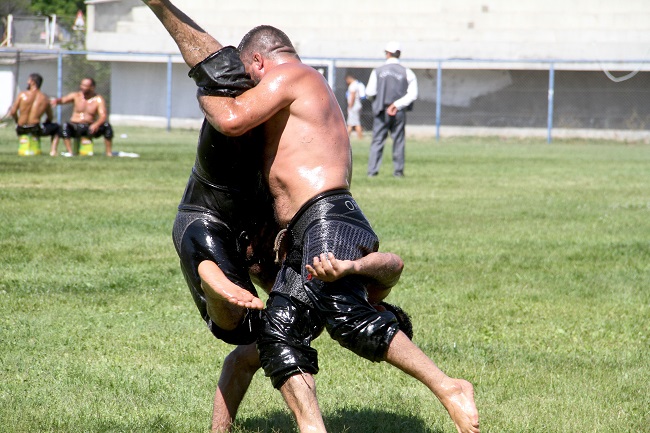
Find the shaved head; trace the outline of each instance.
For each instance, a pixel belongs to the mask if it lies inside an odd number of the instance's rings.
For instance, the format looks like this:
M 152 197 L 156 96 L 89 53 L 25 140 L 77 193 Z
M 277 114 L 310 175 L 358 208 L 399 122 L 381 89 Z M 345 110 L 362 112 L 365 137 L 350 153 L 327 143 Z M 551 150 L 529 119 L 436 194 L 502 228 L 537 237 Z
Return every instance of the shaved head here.
M 274 27 L 267 25 L 261 25 L 250 30 L 242 39 L 238 48 L 242 59 L 250 58 L 256 52 L 271 58 L 278 54 L 284 53 L 293 55 L 299 58 L 291 41 L 285 33 Z

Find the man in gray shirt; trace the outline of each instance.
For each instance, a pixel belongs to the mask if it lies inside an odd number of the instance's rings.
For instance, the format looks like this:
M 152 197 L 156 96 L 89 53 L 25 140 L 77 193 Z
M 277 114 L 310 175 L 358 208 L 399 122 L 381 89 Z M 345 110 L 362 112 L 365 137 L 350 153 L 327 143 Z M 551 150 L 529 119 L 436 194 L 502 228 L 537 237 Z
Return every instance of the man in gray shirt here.
M 366 89 L 366 95 L 371 98 L 374 118 L 373 125 L 373 136 L 370 148 L 367 173 L 370 177 L 378 175 L 381 164 L 384 145 L 389 131 L 393 141 L 393 153 L 394 177 L 404 177 L 405 134 L 406 114 L 418 96 L 417 80 L 413 71 L 400 64 L 399 59 L 401 53 L 399 42 L 391 41 L 385 46 L 386 63 L 372 71 Z

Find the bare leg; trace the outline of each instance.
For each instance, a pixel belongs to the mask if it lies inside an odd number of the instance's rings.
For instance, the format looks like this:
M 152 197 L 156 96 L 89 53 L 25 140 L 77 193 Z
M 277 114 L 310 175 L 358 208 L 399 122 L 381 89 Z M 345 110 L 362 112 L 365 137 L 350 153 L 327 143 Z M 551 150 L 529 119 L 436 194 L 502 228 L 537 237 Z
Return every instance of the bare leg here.
M 361 139 L 363 138 L 363 134 L 362 127 L 359 125 L 355 126 L 355 127 L 357 134 L 358 138 Z
M 386 355 L 386 361 L 425 384 L 436 396 L 448 412 L 454 422 L 459 433 L 479 433 L 479 418 L 477 409 L 475 404 L 473 386 L 467 380 L 450 378 L 443 372 L 416 346 L 401 331 L 393 338 Z
M 316 395 L 316 387 L 313 375 L 304 373 L 292 376 L 283 384 L 280 390 L 288 406 L 293 413 L 299 429 L 300 433 L 326 433 L 324 422 L 321 414 Z
M 370 284 L 367 288 L 368 296 L 368 300 L 371 305 L 375 306 L 384 300 L 392 290 L 391 288 L 385 288 L 377 286 L 370 286 Z
M 51 139 L 51 145 L 50 156 L 56 156 L 57 154 L 57 150 L 59 139 L 60 139 L 58 135 L 54 135 Z
M 112 153 L 112 139 L 104 138 L 105 148 L 105 154 L 110 157 L 113 156 Z
M 216 263 L 207 260 L 200 263 L 198 267 L 198 272 L 201 279 L 201 285 L 205 293 L 208 313 L 213 322 L 222 329 L 230 330 L 235 328 L 241 321 L 245 314 L 247 309 L 263 309 L 264 305 L 261 299 L 255 297 L 252 293 L 233 283 L 226 277 Z
M 71 140 L 68 138 L 64 138 L 64 142 L 66 149 L 66 150 L 71 156 L 73 153 L 72 147 L 71 143 Z
M 212 420 L 212 433 L 229 433 L 235 419 L 238 408 L 250 384 L 255 373 L 261 366 L 258 353 L 255 344 L 243 346 L 238 346 L 225 358 L 214 400 Z
M 244 308 L 263 309 L 264 306 L 262 301 L 247 290 L 231 282 L 223 273 L 216 263 L 206 260 L 199 264 L 198 268 L 198 272 L 202 280 L 202 287 L 205 291 L 206 296 L 216 300 L 224 300 Z

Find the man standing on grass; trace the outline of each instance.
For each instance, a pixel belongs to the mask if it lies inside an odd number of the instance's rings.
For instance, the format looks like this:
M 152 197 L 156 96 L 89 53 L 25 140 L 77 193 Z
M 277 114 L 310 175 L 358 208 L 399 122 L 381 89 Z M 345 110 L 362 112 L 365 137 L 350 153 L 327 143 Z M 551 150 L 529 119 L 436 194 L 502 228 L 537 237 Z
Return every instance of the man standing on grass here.
M 347 119 L 348 133 L 350 136 L 354 130 L 356 132 L 358 140 L 363 138 L 363 129 L 361 123 L 362 102 L 362 98 L 365 98 L 365 86 L 350 73 L 347 73 L 345 79 L 348 86 L 346 93 L 347 107 L 348 116 Z
M 318 406 L 313 376 L 318 370 L 316 352 L 308 344 L 324 327 L 341 345 L 373 361 L 386 360 L 427 385 L 448 411 L 459 432 L 478 432 L 478 415 L 474 401 L 472 385 L 466 381 L 448 377 L 400 331 L 393 315 L 378 312 L 369 304 L 362 280 L 347 276 L 331 284 L 308 277 L 306 261 L 332 251 L 343 260 L 355 259 L 378 249 L 378 240 L 348 190 L 351 171 L 351 149 L 344 119 L 335 97 L 321 74 L 301 62 L 291 43 L 284 33 L 270 26 L 259 26 L 249 32 L 240 43 L 240 54 L 247 71 L 257 86 L 235 97 L 225 97 L 213 91 L 224 74 L 240 68 L 236 49 L 224 47 L 168 1 L 146 1 L 177 43 L 186 62 L 192 69 L 190 74 L 200 86 L 198 98 L 207 120 L 218 131 L 229 136 L 240 136 L 262 125 L 265 143 L 263 151 L 264 176 L 274 200 L 275 214 L 280 224 L 288 227 L 290 250 L 270 295 L 257 344 L 264 369 L 293 412 L 301 432 L 326 432 Z M 245 289 L 224 292 L 218 285 L 208 285 L 226 302 L 253 309 L 263 308 L 261 300 Z M 204 270 L 209 273 L 214 270 L 212 266 Z
M 377 175 L 381 165 L 384 146 L 387 136 L 390 131 L 393 141 L 393 175 L 398 178 L 404 177 L 405 155 L 405 136 L 406 114 L 418 96 L 417 80 L 413 71 L 400 64 L 399 59 L 401 52 L 400 44 L 393 40 L 385 46 L 386 63 L 372 71 L 366 89 L 366 94 L 372 100 L 373 122 L 373 135 L 370 148 L 367 173 L 370 178 Z

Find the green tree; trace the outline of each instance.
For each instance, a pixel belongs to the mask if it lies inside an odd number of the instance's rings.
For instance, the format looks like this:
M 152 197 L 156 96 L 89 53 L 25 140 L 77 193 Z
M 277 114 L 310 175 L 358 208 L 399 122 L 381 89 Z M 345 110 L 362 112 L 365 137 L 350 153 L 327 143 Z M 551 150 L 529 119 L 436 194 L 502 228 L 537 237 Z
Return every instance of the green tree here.
M 3 0 L 0 4 L 0 16 L 3 17 L 10 14 L 18 15 L 22 15 L 26 14 L 29 10 L 30 6 L 30 0 Z
M 85 4 L 84 0 L 77 0 L 73 1 L 63 0 L 31 0 L 31 9 L 33 12 L 40 13 L 44 15 L 49 15 L 56 14 L 57 16 L 68 17 L 75 17 L 77 12 L 79 9 L 85 13 Z

